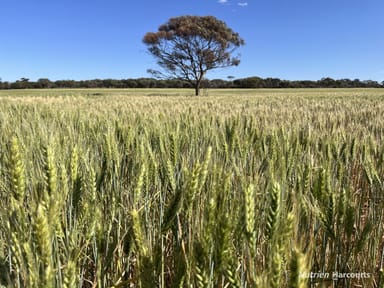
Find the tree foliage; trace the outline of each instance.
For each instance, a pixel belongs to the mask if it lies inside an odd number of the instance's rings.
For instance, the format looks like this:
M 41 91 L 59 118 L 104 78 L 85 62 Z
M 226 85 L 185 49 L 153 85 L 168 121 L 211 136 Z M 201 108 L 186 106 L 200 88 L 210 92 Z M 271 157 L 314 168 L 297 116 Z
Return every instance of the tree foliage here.
M 35 89 L 58 88 L 193 88 L 192 84 L 180 79 L 163 79 L 147 78 L 125 79 L 104 79 L 82 80 L 62 80 L 52 81 L 46 78 L 41 78 L 36 81 L 31 81 L 27 78 L 23 78 L 14 82 L 0 81 L 0 89 Z M 228 80 L 218 79 L 203 79 L 204 87 L 214 88 L 304 88 L 384 88 L 384 81 L 380 83 L 372 80 L 348 79 L 334 79 L 327 77 L 320 80 L 287 80 L 276 78 L 262 78 L 254 76 L 252 77 L 233 79 L 231 76 Z
M 169 19 L 168 22 L 160 26 L 157 32 L 149 32 L 144 36 L 143 41 L 148 47 L 148 50 L 157 60 L 158 65 L 162 68 L 162 71 L 149 70 L 151 73 L 157 76 L 168 76 L 185 80 L 193 85 L 195 89 L 195 94 L 199 96 L 199 91 L 201 83 L 209 70 L 233 66 L 237 66 L 240 62 L 239 57 L 233 57 L 232 54 L 237 48 L 244 44 L 244 40 L 223 22 L 212 16 L 183 16 Z

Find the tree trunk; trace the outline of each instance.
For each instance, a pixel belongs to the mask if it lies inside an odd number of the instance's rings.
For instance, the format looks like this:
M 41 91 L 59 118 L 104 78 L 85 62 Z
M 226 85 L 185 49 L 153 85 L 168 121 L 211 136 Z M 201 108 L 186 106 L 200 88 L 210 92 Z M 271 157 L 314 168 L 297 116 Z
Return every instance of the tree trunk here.
M 199 96 L 200 94 L 200 82 L 196 82 L 195 87 L 195 96 Z
M 200 90 L 201 84 L 203 77 L 202 77 L 198 79 L 197 79 L 195 83 L 195 88 L 194 86 L 195 90 L 195 96 L 200 96 Z

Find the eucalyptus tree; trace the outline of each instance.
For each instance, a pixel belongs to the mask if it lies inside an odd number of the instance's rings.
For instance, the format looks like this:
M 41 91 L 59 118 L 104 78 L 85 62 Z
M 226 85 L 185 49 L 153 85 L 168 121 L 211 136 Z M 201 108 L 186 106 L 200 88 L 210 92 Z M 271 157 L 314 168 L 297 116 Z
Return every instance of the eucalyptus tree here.
M 157 32 L 147 32 L 142 41 L 148 46 L 148 51 L 157 59 L 157 63 L 161 69 L 159 70 L 147 70 L 154 75 L 163 78 L 175 78 L 184 80 L 190 83 L 194 87 L 196 97 L 200 92 L 201 83 L 209 70 L 239 65 L 240 60 L 238 55 L 232 56 L 233 52 L 245 43 L 239 35 L 226 25 L 226 23 L 212 16 L 192 16 L 188 15 L 169 19 L 169 21 L 159 27 Z

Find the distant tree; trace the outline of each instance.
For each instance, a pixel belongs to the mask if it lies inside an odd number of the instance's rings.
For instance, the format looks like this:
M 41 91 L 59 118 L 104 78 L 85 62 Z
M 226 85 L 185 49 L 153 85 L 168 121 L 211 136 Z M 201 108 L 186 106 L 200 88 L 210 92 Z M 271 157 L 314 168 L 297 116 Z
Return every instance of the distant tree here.
M 336 87 L 336 81 L 333 79 L 329 77 L 325 77 L 327 78 L 322 78 L 319 82 L 319 83 L 321 87 L 332 88 Z
M 55 81 L 55 86 L 59 88 L 77 88 L 76 85 L 76 81 L 72 80 L 57 80 L 59 81 Z
M 21 80 L 16 80 L 16 82 L 11 83 L 11 87 L 9 88 L 14 89 L 24 89 L 31 88 L 29 87 L 31 83 L 29 82 L 29 78 L 23 78 L 25 77 L 21 78 L 19 79 Z
M 157 63 L 162 69 L 162 71 L 149 70 L 149 72 L 156 76 L 180 79 L 187 81 L 194 87 L 196 96 L 198 96 L 202 82 L 208 70 L 233 66 L 237 66 L 240 62 L 239 57 L 232 57 L 231 54 L 239 47 L 244 44 L 244 40 L 223 22 L 212 16 L 182 16 L 169 19 L 168 22 L 160 26 L 157 32 L 149 32 L 144 36 L 143 41 L 148 47 L 149 52 L 158 60 Z
M 364 84 L 367 86 L 365 87 L 375 88 L 379 88 L 380 86 L 380 84 L 376 81 L 370 80 L 367 80 L 363 81 L 363 85 Z
M 37 88 L 51 88 L 52 84 L 52 83 L 49 79 L 45 78 L 40 78 L 39 80 L 38 78 L 37 84 Z
M 209 87 L 212 88 L 229 88 L 231 86 L 232 82 L 233 81 L 227 81 L 220 79 L 213 79 L 209 81 Z
M 263 79 L 259 77 L 246 77 L 248 78 L 238 79 L 233 81 L 235 87 L 238 88 L 262 88 L 266 87 L 266 83 L 265 83 L 264 79 Z
M 0 82 L 0 89 L 9 89 L 10 87 L 10 83 L 5 81 L 6 82 Z

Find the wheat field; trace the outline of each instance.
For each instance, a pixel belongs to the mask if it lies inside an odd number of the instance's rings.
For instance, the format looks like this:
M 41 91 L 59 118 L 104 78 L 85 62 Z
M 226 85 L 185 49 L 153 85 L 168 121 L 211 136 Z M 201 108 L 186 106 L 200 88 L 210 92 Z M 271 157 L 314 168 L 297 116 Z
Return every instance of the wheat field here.
M 188 90 L 111 90 L 64 90 L 5 90 L 0 92 L 0 287 L 212 287 L 384 287 L 384 89 L 204 90 L 204 97 L 191 97 L 193 92 Z

